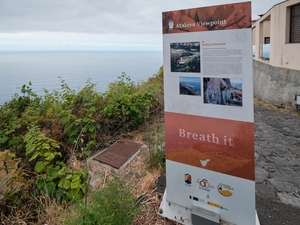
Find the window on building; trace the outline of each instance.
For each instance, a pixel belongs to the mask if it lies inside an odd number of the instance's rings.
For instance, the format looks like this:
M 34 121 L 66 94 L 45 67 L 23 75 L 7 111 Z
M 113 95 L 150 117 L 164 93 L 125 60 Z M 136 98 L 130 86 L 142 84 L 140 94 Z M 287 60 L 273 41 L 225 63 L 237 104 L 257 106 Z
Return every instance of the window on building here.
M 264 44 L 270 44 L 270 37 L 265 37 L 264 40 Z
M 292 6 L 290 12 L 290 43 L 300 43 L 300 4 L 299 4 Z

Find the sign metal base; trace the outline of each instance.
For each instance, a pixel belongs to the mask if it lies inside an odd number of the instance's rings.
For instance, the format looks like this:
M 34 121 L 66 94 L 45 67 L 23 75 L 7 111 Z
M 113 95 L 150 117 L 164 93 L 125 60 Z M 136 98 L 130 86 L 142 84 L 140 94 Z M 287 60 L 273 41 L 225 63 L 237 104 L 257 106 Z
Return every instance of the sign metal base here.
M 192 209 L 189 209 L 170 202 L 169 203 L 166 199 L 167 191 L 166 188 L 161 203 L 159 210 L 159 214 L 163 217 L 167 218 L 173 221 L 186 225 L 192 225 L 192 219 L 191 215 L 192 213 Z
M 167 201 L 166 198 L 167 193 L 167 189 L 166 188 L 160 205 L 159 212 L 158 212 L 160 216 L 164 217 L 176 222 L 180 223 L 184 225 L 193 225 L 192 222 L 192 209 L 186 208 L 181 206 Z M 260 224 L 257 213 L 256 214 L 256 220 L 255 225 L 260 225 Z M 206 225 L 204 224 L 193 224 L 196 225 Z

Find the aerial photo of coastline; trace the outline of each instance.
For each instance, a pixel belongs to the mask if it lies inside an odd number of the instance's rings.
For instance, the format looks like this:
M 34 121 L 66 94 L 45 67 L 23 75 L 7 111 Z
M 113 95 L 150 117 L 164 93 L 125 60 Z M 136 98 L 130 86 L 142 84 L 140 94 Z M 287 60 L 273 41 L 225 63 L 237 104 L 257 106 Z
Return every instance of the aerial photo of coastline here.
M 190 95 L 201 96 L 201 78 L 199 77 L 188 77 L 180 76 L 179 79 L 179 91 L 180 95 Z
M 195 72 L 200 73 L 200 42 L 185 42 L 181 43 L 172 43 L 170 44 L 171 66 L 171 72 Z

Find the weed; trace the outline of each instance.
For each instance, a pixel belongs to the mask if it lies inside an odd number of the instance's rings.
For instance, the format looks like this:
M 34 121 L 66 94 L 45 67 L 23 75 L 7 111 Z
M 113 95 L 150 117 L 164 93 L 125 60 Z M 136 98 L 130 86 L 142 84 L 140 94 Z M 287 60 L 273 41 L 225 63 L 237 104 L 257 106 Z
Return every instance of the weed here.
M 135 216 L 138 212 L 138 206 L 139 205 L 135 204 L 136 200 L 130 192 L 129 188 L 120 180 L 116 179 L 107 184 L 107 185 L 104 189 L 92 192 L 87 203 L 80 201 L 75 204 L 72 208 L 72 213 L 66 216 L 65 224 L 68 225 L 78 224 L 79 225 L 91 225 L 95 224 L 112 225 L 127 225 L 132 224 Z
M 0 152 L 0 208 L 2 207 L 1 206 L 5 205 L 7 200 L 13 201 L 14 197 L 13 199 L 14 194 L 19 192 L 22 187 L 25 183 L 25 179 L 23 177 L 23 173 L 22 169 L 18 168 L 18 164 L 20 163 L 20 159 L 15 159 L 15 154 L 10 152 L 9 150 L 5 150 L 4 152 Z
M 36 210 L 38 215 L 38 224 L 60 225 L 63 224 L 64 219 L 63 215 L 66 209 L 67 205 L 67 203 L 56 198 L 51 198 L 50 196 L 46 195 L 42 195 L 35 198 L 36 203 L 37 201 L 38 206 Z
M 147 162 L 150 168 L 160 168 L 165 169 L 165 162 L 166 158 L 165 153 L 164 132 L 164 128 L 162 124 L 155 124 L 155 128 L 153 129 L 151 133 L 146 134 L 144 138 L 148 146 L 148 152 L 149 150 L 148 158 Z

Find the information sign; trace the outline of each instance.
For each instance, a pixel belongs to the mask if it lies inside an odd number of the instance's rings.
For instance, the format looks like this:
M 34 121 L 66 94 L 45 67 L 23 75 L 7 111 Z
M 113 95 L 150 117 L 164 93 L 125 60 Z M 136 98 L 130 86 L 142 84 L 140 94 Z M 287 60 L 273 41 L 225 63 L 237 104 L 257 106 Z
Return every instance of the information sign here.
M 163 14 L 164 91 L 165 97 L 165 117 L 167 189 L 166 201 L 191 209 L 194 205 L 216 213 L 220 216 L 220 224 L 233 225 L 255 225 L 255 193 L 254 148 L 252 55 L 251 1 L 242 3 L 230 4 L 165 12 Z

